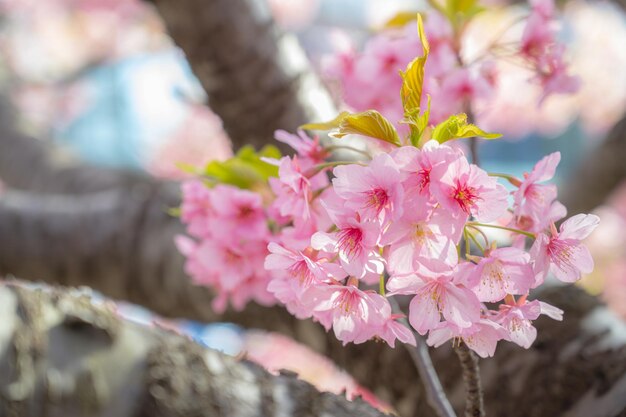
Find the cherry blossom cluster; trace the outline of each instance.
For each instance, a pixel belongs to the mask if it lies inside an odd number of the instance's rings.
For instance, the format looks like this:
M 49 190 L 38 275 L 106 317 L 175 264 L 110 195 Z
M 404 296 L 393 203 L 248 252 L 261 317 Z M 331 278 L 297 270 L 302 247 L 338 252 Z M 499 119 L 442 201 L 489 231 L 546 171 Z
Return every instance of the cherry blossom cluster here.
M 271 235 L 261 197 L 258 193 L 226 185 L 220 185 L 210 188 L 200 180 L 193 179 L 183 183 L 183 203 L 181 207 L 181 220 L 187 225 L 187 233 L 192 237 L 178 236 L 175 243 L 186 258 L 185 271 L 197 284 L 212 287 L 216 294 L 212 306 L 215 311 L 223 312 L 230 301 L 234 308 L 241 310 L 251 299 L 262 305 L 271 305 L 275 303 L 274 297 L 266 290 L 271 277 L 262 269 Z
M 416 19 L 423 56 L 413 59 L 401 74 L 400 94 L 406 134 L 402 134 L 376 109 L 354 114 L 344 112 L 332 121 L 305 125 L 309 130 L 329 130 L 336 139 L 353 133 L 383 142 L 382 151 L 361 161 L 329 161 L 332 151 L 300 130 L 296 136 L 279 130 L 275 138 L 293 147 L 296 155 L 273 158 L 250 155 L 250 150 L 240 151 L 233 162 L 205 172 L 213 174 L 206 184 L 196 180 L 185 185 L 181 216 L 192 238 L 178 238 L 179 249 L 187 256 L 186 270 L 196 282 L 212 287 L 218 294 L 213 308 L 223 311 L 228 301 L 240 310 L 250 299 L 266 305 L 278 301 L 299 319 L 313 318 L 344 343 L 361 343 L 371 339 L 383 340 L 393 347 L 396 342 L 416 344 L 415 332 L 427 337 L 428 344 L 438 346 L 450 339 L 461 340 L 482 357 L 493 356 L 498 340 L 508 340 L 528 349 L 537 335 L 532 322 L 543 314 L 560 321 L 563 311 L 538 300 L 529 300 L 530 292 L 543 284 L 550 273 L 562 282 L 574 282 L 593 270 L 593 259 L 582 242 L 598 224 L 598 216 L 580 214 L 563 221 L 566 209 L 557 200 L 557 186 L 547 183 L 554 175 L 561 154 L 546 155 L 524 178 L 486 171 L 470 163 L 460 147 L 450 146 L 454 140 L 478 136 L 494 140 L 501 135 L 482 131 L 463 114 L 454 114 L 434 127 L 429 119 L 429 105 L 422 107 L 424 73 L 432 53 L 421 18 Z M 502 246 L 486 232 L 496 228 L 511 234 L 511 244 Z M 516 189 L 510 193 L 499 180 L 506 180 Z M 344 145 L 333 145 L 360 153 L 364 152 Z M 408 305 L 408 321 L 401 307 Z
M 430 119 L 437 124 L 449 115 L 462 111 L 468 103 L 489 103 L 498 87 L 499 60 L 518 62 L 521 66 L 531 68 L 534 75 L 533 81 L 542 86 L 542 101 L 552 94 L 575 93 L 579 87 L 579 78 L 568 74 L 568 68 L 564 58 L 565 46 L 557 40 L 555 9 L 553 0 L 530 0 L 531 10 L 524 23 L 523 33 L 514 46 L 495 43 L 480 57 L 464 60 L 463 31 L 454 30 L 450 20 L 437 10 L 429 11 L 425 24 L 425 31 L 430 43 L 431 49 L 424 82 L 424 91 L 431 97 L 432 105 Z M 360 53 L 353 48 L 341 51 L 325 60 L 325 70 L 327 77 L 338 81 L 342 91 L 342 98 L 346 105 L 357 111 L 377 109 L 390 120 L 400 120 L 403 113 L 402 105 L 396 93 L 403 81 L 397 72 L 406 67 L 413 57 L 413 51 L 420 51 L 420 38 L 416 35 L 413 22 L 401 28 L 393 27 L 386 29 L 368 40 Z
M 298 318 L 314 318 L 344 342 L 360 343 L 378 337 L 393 346 L 396 339 L 404 343 L 415 343 L 414 336 L 398 312 L 393 311 L 388 297 L 410 295 L 408 322 L 417 333 L 428 336 L 427 343 L 437 346 L 452 338 L 460 338 L 481 356 L 493 355 L 498 340 L 508 340 L 528 348 L 537 335 L 532 323 L 541 313 L 560 320 L 562 311 L 545 303 L 528 299 L 528 292 L 544 283 L 548 270 L 561 281 L 574 282 L 593 269 L 593 260 L 581 241 L 599 224 L 596 215 L 576 215 L 563 222 L 558 230 L 554 223 L 565 216 L 564 207 L 556 201 L 556 186 L 543 183 L 552 177 L 561 155 L 555 153 L 543 158 L 523 180 L 503 175 L 518 188 L 511 195 L 495 176 L 470 163 L 461 150 L 432 140 L 421 147 L 401 146 L 388 153 L 378 154 L 368 162 L 337 165 L 323 161 L 329 152 L 302 132 L 295 136 L 280 131 L 276 137 L 292 145 L 298 154 L 271 161 L 279 167 L 279 177 L 269 179 L 273 196 L 265 205 L 260 194 L 221 184 L 210 189 L 196 180 L 185 184 L 182 217 L 191 235 L 202 240 L 198 243 L 178 241 L 187 258 L 187 270 L 198 283 L 212 286 L 219 294 L 216 308 L 223 309 L 227 298 L 239 309 L 250 299 L 267 304 L 276 299 Z M 517 237 L 511 247 L 500 247 L 483 231 L 489 227 L 504 228 Z M 527 239 L 533 241 L 529 251 L 524 250 Z M 327 171 L 332 170 L 333 179 L 329 181 Z

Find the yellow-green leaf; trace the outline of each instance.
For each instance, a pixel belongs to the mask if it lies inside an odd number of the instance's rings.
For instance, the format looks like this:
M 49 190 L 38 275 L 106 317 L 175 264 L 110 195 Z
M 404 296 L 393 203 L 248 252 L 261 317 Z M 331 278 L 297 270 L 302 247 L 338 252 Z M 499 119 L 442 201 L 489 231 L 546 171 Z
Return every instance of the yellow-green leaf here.
M 395 128 L 387 119 L 378 112 L 374 110 L 369 110 L 364 112 L 353 114 L 347 114 L 341 120 L 336 130 L 331 133 L 331 136 L 339 138 L 349 134 L 357 134 L 370 137 L 400 146 L 400 142 L 399 137 Z
M 426 110 L 421 114 L 418 108 L 411 114 L 406 115 L 402 122 L 408 124 L 410 128 L 410 133 L 409 138 L 410 142 L 413 146 L 420 147 L 421 145 L 421 139 L 425 131 L 428 126 L 430 111 L 430 96 L 427 96 L 427 105 Z
M 499 138 L 503 135 L 494 133 L 489 133 L 482 130 L 475 125 L 467 123 L 467 115 L 463 113 L 451 116 L 446 120 L 438 124 L 434 129 L 432 133 L 432 139 L 436 140 L 441 143 L 460 138 L 481 137 L 485 139 L 494 139 Z
M 400 11 L 393 16 L 384 23 L 383 27 L 384 29 L 393 28 L 404 27 L 410 22 L 415 21 L 417 12 L 405 11 Z
M 278 168 L 261 160 L 261 157 L 273 158 L 277 159 L 281 157 L 280 151 L 276 147 L 269 145 L 265 146 L 261 151 L 256 152 L 252 146 L 246 145 L 239 150 L 235 156 L 225 161 L 211 161 L 204 169 L 204 174 L 219 183 L 223 183 L 233 185 L 245 189 L 251 189 L 267 182 L 268 177 L 274 177 L 278 175 Z
M 418 14 L 417 17 L 417 24 L 418 32 L 420 39 L 424 52 L 424 57 L 428 56 L 430 49 L 429 45 L 425 32 L 422 18 L 420 14 Z
M 406 117 L 420 107 L 422 93 L 424 80 L 424 69 L 429 52 L 429 44 L 425 34 L 421 15 L 417 14 L 417 22 L 418 30 L 424 53 L 422 57 L 416 58 L 409 63 L 405 71 L 399 71 L 402 78 L 401 97 Z
M 349 112 L 343 110 L 337 117 L 332 120 L 327 122 L 315 123 L 311 123 L 305 124 L 300 126 L 301 129 L 312 130 L 321 130 L 326 131 L 338 128 L 343 118 L 350 114 Z

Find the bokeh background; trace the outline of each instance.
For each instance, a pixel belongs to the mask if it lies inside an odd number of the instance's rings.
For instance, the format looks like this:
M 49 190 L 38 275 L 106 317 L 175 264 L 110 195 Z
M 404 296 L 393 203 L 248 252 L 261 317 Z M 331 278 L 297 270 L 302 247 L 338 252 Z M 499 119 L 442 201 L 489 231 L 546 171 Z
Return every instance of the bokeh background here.
M 62 147 L 90 164 L 145 172 L 155 177 L 177 180 L 189 175 L 181 166 L 200 166 L 212 160 L 223 160 L 232 155 L 231 143 L 219 117 L 210 110 L 211 103 L 181 51 L 170 39 L 158 14 L 151 5 L 135 0 L 1 0 L 0 5 L 0 96 L 13 107 L 15 128 L 27 134 Z M 483 127 L 506 134 L 503 140 L 479 146 L 480 159 L 488 170 L 523 175 L 545 154 L 559 150 L 563 157 L 555 178 L 564 191 L 584 201 L 589 189 L 578 185 L 583 168 L 603 165 L 598 159 L 610 134 L 617 137 L 614 151 L 626 155 L 626 127 L 617 125 L 626 115 L 626 16 L 623 5 L 610 1 L 572 0 L 559 4 L 562 14 L 560 35 L 567 48 L 571 71 L 583 81 L 576 94 L 552 96 L 539 106 L 540 88 L 527 82 L 528 75 L 514 64 L 506 68 L 491 106 L 477 113 Z M 413 12 L 427 7 L 424 2 L 405 0 L 267 0 L 279 29 L 297 38 L 308 60 L 338 106 L 342 108 L 341 93 L 328 74 L 329 57 L 347 50 L 360 50 L 369 38 L 380 32 L 389 19 L 401 12 Z M 282 336 L 246 331 L 230 323 L 208 324 L 186 321 L 166 321 L 137 306 L 121 303 L 118 310 L 132 320 L 170 326 L 189 334 L 204 344 L 234 355 L 243 353 L 273 369 L 292 368 L 329 390 L 369 394 L 357 387 L 348 375 L 335 373 L 331 364 L 319 356 L 303 368 L 302 355 L 314 355 Z M 603 297 L 612 309 L 626 321 L 626 178 L 611 178 L 612 189 L 583 209 L 600 215 L 602 224 L 587 242 L 596 261 L 596 270 L 579 283 L 588 292 Z M 470 50 L 524 10 L 526 4 L 507 4 L 489 0 L 495 9 L 485 14 L 469 31 L 468 46 Z M 0 148 L 1 153 L 10 153 L 12 149 Z

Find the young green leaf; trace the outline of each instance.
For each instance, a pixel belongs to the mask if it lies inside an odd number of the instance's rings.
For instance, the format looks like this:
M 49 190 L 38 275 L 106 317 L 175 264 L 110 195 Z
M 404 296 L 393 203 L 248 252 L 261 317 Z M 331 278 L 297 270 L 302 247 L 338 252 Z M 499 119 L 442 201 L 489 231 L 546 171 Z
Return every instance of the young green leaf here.
M 342 119 L 351 113 L 343 111 L 336 117 L 330 121 L 326 122 L 316 123 L 311 123 L 305 124 L 300 126 L 300 129 L 311 130 L 319 130 L 326 131 L 338 128 L 340 126 Z
M 329 135 L 339 138 L 349 134 L 357 134 L 377 139 L 400 146 L 401 145 L 398 134 L 393 124 L 378 112 L 374 110 L 369 110 L 364 112 L 345 115 L 341 121 L 337 129 Z
M 275 147 L 270 145 L 266 146 L 257 153 L 252 146 L 246 145 L 239 150 L 235 156 L 225 161 L 212 161 L 204 168 L 204 175 L 214 179 L 220 183 L 230 184 L 243 189 L 250 189 L 256 187 L 257 185 L 266 183 L 269 177 L 274 177 L 278 175 L 278 168 L 260 159 L 266 157 L 278 159 L 281 157 L 280 151 Z
M 330 136 L 337 138 L 341 138 L 346 135 L 351 134 L 357 134 L 370 137 L 400 146 L 400 141 L 396 130 L 392 123 L 378 112 L 374 110 L 369 110 L 359 113 L 342 112 L 334 119 L 328 122 L 305 124 L 300 128 L 314 130 L 332 130 Z
M 460 138 L 481 137 L 485 139 L 494 139 L 499 138 L 503 135 L 494 133 L 489 133 L 482 130 L 475 125 L 467 123 L 467 115 L 463 113 L 459 114 L 453 115 L 443 122 L 439 123 L 434 129 L 432 133 L 432 139 L 436 140 L 441 143 Z
M 399 71 L 402 78 L 401 97 L 405 114 L 406 117 L 420 107 L 424 78 L 424 69 L 430 49 L 428 41 L 425 34 L 421 15 L 417 14 L 417 22 L 418 30 L 424 53 L 422 57 L 416 58 L 409 63 L 405 71 Z

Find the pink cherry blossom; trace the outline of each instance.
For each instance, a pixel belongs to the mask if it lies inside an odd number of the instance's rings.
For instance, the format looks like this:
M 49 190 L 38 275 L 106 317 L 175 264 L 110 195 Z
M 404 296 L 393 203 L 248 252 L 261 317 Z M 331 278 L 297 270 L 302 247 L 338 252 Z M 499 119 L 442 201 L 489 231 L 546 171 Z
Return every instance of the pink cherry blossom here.
M 535 270 L 538 282 L 542 282 L 547 272 L 551 272 L 560 280 L 564 282 L 574 282 L 580 279 L 582 275 L 592 272 L 594 265 L 591 255 L 586 247 L 580 242 L 585 238 L 600 224 L 598 216 L 591 214 L 578 214 L 562 223 L 558 232 L 553 224 L 551 231 L 551 237 L 543 233 L 538 235 L 536 240 L 531 249 L 530 253 L 535 262 Z
M 556 168 L 561 158 L 560 152 L 555 152 L 545 157 L 535 165 L 532 171 L 528 174 L 524 174 L 524 179 L 521 183 L 518 189 L 514 194 L 514 212 L 515 216 L 527 216 L 536 219 L 545 212 L 546 207 L 552 204 L 557 195 L 557 190 L 555 185 L 551 184 L 539 184 L 553 178 L 555 173 Z
M 400 294 L 416 294 L 409 305 L 409 322 L 416 331 L 423 335 L 437 326 L 442 316 L 447 320 L 461 327 L 468 327 L 479 320 L 481 307 L 476 295 L 464 285 L 454 282 L 454 271 L 444 274 L 422 269 L 419 273 L 401 277 L 392 277 L 386 285 L 391 295 Z
M 487 256 L 481 258 L 477 265 L 471 269 L 468 280 L 475 283 L 475 286 L 471 288 L 482 302 L 497 302 L 503 300 L 507 294 L 526 294 L 535 282 L 535 275 L 532 267 L 530 263 L 530 255 L 522 250 L 511 247 L 505 247 L 492 250 L 489 250 Z
M 385 311 L 390 311 L 389 302 L 382 296 L 372 292 L 363 292 L 353 285 L 327 285 L 316 287 L 316 291 L 309 293 L 310 297 L 314 298 L 313 303 L 317 305 L 313 308 L 317 312 L 327 312 L 331 314 L 333 330 L 337 338 L 345 344 L 350 342 L 361 343 L 369 338 L 363 336 L 368 333 L 370 326 L 381 327 L 385 322 Z
M 546 54 L 540 57 L 537 62 L 537 75 L 536 79 L 538 79 L 543 91 L 540 101 L 541 104 L 550 94 L 569 94 L 574 93 L 579 90 L 581 83 L 579 76 L 573 76 L 568 73 L 568 67 L 564 60 L 563 56 L 566 48 L 562 45 L 554 45 L 548 50 Z
M 455 217 L 461 217 L 466 218 L 471 215 L 481 222 L 488 222 L 496 220 L 505 213 L 508 206 L 506 189 L 502 185 L 497 183 L 497 179 L 489 176 L 486 172 L 475 165 L 469 164 L 465 158 L 459 158 L 448 165 L 438 165 L 431 171 L 431 191 L 439 203 L 445 208 L 451 211 Z
M 384 340 L 387 344 L 393 348 L 395 347 L 395 341 L 397 340 L 403 343 L 415 346 L 416 342 L 415 337 L 410 329 L 405 325 L 399 322 L 398 319 L 403 318 L 403 315 L 395 314 L 390 316 L 385 320 L 380 329 L 377 329 L 376 336 Z
M 336 223 L 338 231 L 333 233 L 317 232 L 311 237 L 311 246 L 317 250 L 338 254 L 341 265 L 348 274 L 360 279 L 365 277 L 368 273 L 379 275 L 384 271 L 384 260 L 379 252 L 378 244 L 380 237 L 380 225 L 373 221 L 362 221 L 356 217 L 338 218 Z
M 486 319 L 482 319 L 474 323 L 470 327 L 462 328 L 450 322 L 440 323 L 436 328 L 431 331 L 426 342 L 431 346 L 438 347 L 450 339 L 459 338 L 471 349 L 483 358 L 490 357 L 494 355 L 498 341 L 503 339 L 506 335 L 504 329 L 498 324 Z
M 307 287 L 313 283 L 318 283 L 325 282 L 332 278 L 337 279 L 343 279 L 346 275 L 338 265 L 330 263 L 325 259 L 316 260 L 300 251 L 292 251 L 281 246 L 271 241 L 268 246 L 270 254 L 266 257 L 264 266 L 266 270 L 282 271 L 289 276 L 296 279 L 302 287 Z
M 356 210 L 363 218 L 372 219 L 379 218 L 382 222 L 398 218 L 402 213 L 402 207 L 401 203 L 404 193 L 402 185 L 403 176 L 390 155 L 382 153 L 373 158 L 367 166 L 362 166 L 355 164 L 345 165 L 334 168 L 333 173 L 335 177 L 333 181 L 333 187 L 337 195 L 345 201 L 345 208 Z
M 287 144 L 293 148 L 297 153 L 301 160 L 306 161 L 306 165 L 314 165 L 322 162 L 331 155 L 322 145 L 320 142 L 319 137 L 312 139 L 302 130 L 298 130 L 297 135 L 288 133 L 287 131 L 282 130 L 278 130 L 274 133 L 276 140 Z
M 405 194 L 412 194 L 418 193 L 423 195 L 430 196 L 430 191 L 431 173 L 434 167 L 440 165 L 446 165 L 463 156 L 458 150 L 446 145 L 440 145 L 436 140 L 430 140 L 420 149 L 410 146 L 401 147 L 395 150 L 391 154 L 400 170 L 408 174 L 407 180 L 405 182 Z
M 386 255 L 388 263 L 388 271 L 392 276 L 413 273 L 422 265 L 426 265 L 430 270 L 445 270 L 454 267 L 458 261 L 458 254 L 454 238 L 457 234 L 452 227 L 456 221 L 442 208 L 436 209 L 427 202 L 425 198 L 418 195 L 414 198 L 408 199 L 405 204 L 405 214 L 397 221 L 391 224 L 381 240 L 381 244 L 385 246 L 389 245 Z
M 279 168 L 279 178 L 269 178 L 269 183 L 276 196 L 273 205 L 281 216 L 292 216 L 296 219 L 305 221 L 311 218 L 310 204 L 313 197 L 313 191 L 323 187 L 327 184 L 327 180 L 323 173 L 317 174 L 311 178 L 306 176 L 304 171 L 311 166 L 302 166 L 300 161 L 296 155 L 292 158 L 288 157 L 282 157 L 278 164 Z
M 521 215 L 517 217 L 513 216 L 510 226 L 522 230 L 534 233 L 538 233 L 543 231 L 550 226 L 551 223 L 554 223 L 564 218 L 567 214 L 567 210 L 563 204 L 555 200 L 550 205 L 546 205 L 541 212 L 539 212 L 532 216 Z M 518 237 L 524 238 L 520 234 Z
M 210 189 L 198 180 L 190 180 L 183 182 L 182 187 L 181 221 L 187 225 L 188 233 L 195 237 L 202 238 L 211 235 L 211 230 L 209 226 L 208 220 L 212 215 L 213 209 L 210 200 Z
M 536 338 L 537 333 L 536 328 L 532 325 L 532 321 L 538 318 L 540 314 L 544 314 L 556 320 L 562 320 L 563 311 L 551 305 L 536 300 L 527 302 L 525 297 L 523 297 L 514 304 L 503 304 L 499 306 L 499 311 L 495 316 L 494 320 L 502 325 L 507 333 L 507 339 L 526 349 L 530 347 Z
M 244 236 L 248 238 L 254 237 L 262 239 L 266 237 L 268 233 L 267 226 L 267 221 L 262 204 L 262 199 L 260 194 L 226 185 L 218 185 L 211 189 L 209 194 L 211 206 L 213 208 L 213 212 L 209 219 L 209 224 L 215 236 L 221 236 L 228 235 L 232 233 L 236 236 Z

